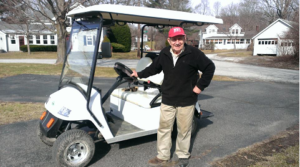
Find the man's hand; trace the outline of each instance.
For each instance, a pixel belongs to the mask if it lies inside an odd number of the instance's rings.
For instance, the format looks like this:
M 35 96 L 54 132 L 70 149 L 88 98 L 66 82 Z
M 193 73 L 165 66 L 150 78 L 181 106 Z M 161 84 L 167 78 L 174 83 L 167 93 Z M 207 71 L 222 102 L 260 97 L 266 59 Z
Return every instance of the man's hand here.
M 134 70 L 132 70 L 132 74 L 129 76 L 134 77 L 138 78 L 138 75 L 136 71 Z
M 199 94 L 201 93 L 201 91 L 196 85 L 193 90 L 194 93 Z

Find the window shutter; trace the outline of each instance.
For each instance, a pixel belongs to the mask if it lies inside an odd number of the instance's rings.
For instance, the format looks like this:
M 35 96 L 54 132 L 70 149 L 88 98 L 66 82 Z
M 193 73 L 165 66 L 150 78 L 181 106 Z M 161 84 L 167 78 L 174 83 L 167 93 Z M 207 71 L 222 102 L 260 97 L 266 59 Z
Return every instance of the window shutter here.
M 84 46 L 86 46 L 86 35 L 83 36 L 84 40 Z

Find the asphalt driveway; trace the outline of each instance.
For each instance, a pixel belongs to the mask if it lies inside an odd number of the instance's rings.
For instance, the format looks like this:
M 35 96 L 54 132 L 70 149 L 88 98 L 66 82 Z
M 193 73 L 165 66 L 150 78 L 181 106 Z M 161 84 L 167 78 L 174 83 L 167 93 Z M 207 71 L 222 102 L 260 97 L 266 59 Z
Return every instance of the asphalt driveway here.
M 199 121 L 199 128 L 196 137 L 192 140 L 190 167 L 202 167 L 209 166 L 210 162 L 217 158 L 223 157 L 236 151 L 240 148 L 245 147 L 268 138 L 299 122 L 299 84 L 282 83 L 254 81 L 232 82 L 220 81 L 213 81 L 210 87 L 200 94 L 199 99 L 202 109 L 213 112 L 215 116 Z M 53 167 L 53 162 L 51 156 L 51 149 L 40 142 L 35 133 L 37 119 L 32 121 L 0 126 L 0 161 L 1 167 L 19 166 L 32 167 L 38 166 Z M 113 144 L 99 143 L 96 146 L 96 154 L 89 166 L 130 167 L 144 167 L 149 159 L 156 155 L 156 135 L 149 136 L 121 142 Z M 44 102 L 53 91 L 57 90 L 58 76 L 19 75 L 5 78 L 0 78 L 0 101 L 19 101 Z M 102 88 L 104 93 L 114 81 L 114 79 L 106 78 L 99 78 L 95 80 L 97 86 Z

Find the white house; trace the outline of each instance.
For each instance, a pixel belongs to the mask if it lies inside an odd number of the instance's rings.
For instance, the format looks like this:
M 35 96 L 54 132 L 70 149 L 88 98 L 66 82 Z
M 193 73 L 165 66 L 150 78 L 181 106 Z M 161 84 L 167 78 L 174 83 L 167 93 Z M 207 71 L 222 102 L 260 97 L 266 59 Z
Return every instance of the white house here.
M 25 45 L 27 45 L 26 27 L 25 25 L 19 24 L 9 24 L 5 22 L 1 21 L 0 22 L 0 52 L 19 51 L 20 51 L 20 46 Z M 29 31 L 31 35 L 27 37 L 29 37 L 29 44 L 32 45 L 57 45 L 57 35 L 53 32 L 46 29 L 40 24 L 42 23 L 36 23 L 34 22 L 29 25 Z M 70 7 L 73 10 L 84 8 L 81 4 L 76 2 L 75 4 Z M 44 23 L 48 26 L 50 27 L 53 26 L 49 23 Z M 70 32 L 71 28 L 72 27 L 67 27 L 67 31 Z M 47 14 L 52 17 L 51 11 Z M 68 18 L 68 19 L 71 24 L 71 18 Z M 55 20 L 54 16 L 52 20 Z
M 215 49 L 247 49 L 248 47 L 251 43 L 251 39 L 254 35 L 256 33 L 255 31 L 251 31 L 243 32 L 242 28 L 237 24 L 235 24 L 230 27 L 227 25 L 211 25 L 205 26 L 200 30 L 199 34 L 200 38 L 199 43 L 199 48 L 205 49 L 205 48 L 209 47 L 213 43 L 214 43 Z
M 0 24 L 0 52 L 16 51 L 20 51 L 20 46 L 25 45 L 27 45 L 26 32 L 26 27 L 25 25 L 13 24 L 9 24 L 5 22 L 1 21 Z M 29 37 L 29 44 L 36 45 L 57 45 L 57 35 L 50 31 L 44 29 L 39 25 L 30 25 L 29 27 L 30 31 L 29 29 L 31 35 Z
M 275 21 L 252 38 L 254 42 L 254 49 L 253 54 L 254 56 L 259 55 L 278 55 L 276 56 L 291 54 L 293 53 L 295 47 L 292 39 L 289 39 L 285 36 L 287 32 L 291 29 L 292 29 L 295 24 L 293 22 L 281 19 L 278 19 Z

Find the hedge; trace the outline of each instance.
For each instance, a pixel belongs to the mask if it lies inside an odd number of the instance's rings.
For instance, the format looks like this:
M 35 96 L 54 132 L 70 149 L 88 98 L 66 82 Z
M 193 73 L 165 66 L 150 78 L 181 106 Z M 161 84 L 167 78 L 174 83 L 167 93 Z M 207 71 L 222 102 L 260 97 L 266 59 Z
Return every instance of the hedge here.
M 121 49 L 120 52 L 129 52 L 130 52 L 131 48 L 131 34 L 129 26 L 127 24 L 123 26 L 118 25 L 116 24 L 115 26 L 111 26 L 109 30 L 108 28 L 108 37 L 111 43 L 117 43 L 123 45 L 124 47 L 123 51 Z
M 48 52 L 56 52 L 57 50 L 57 45 L 30 45 L 30 51 L 33 52 L 45 51 Z M 22 45 L 21 47 L 20 45 L 20 50 L 24 52 L 25 52 L 29 51 L 27 49 L 27 45 Z
M 113 52 L 124 52 L 125 46 L 121 44 L 115 43 L 111 43 L 111 45 L 113 48 Z

